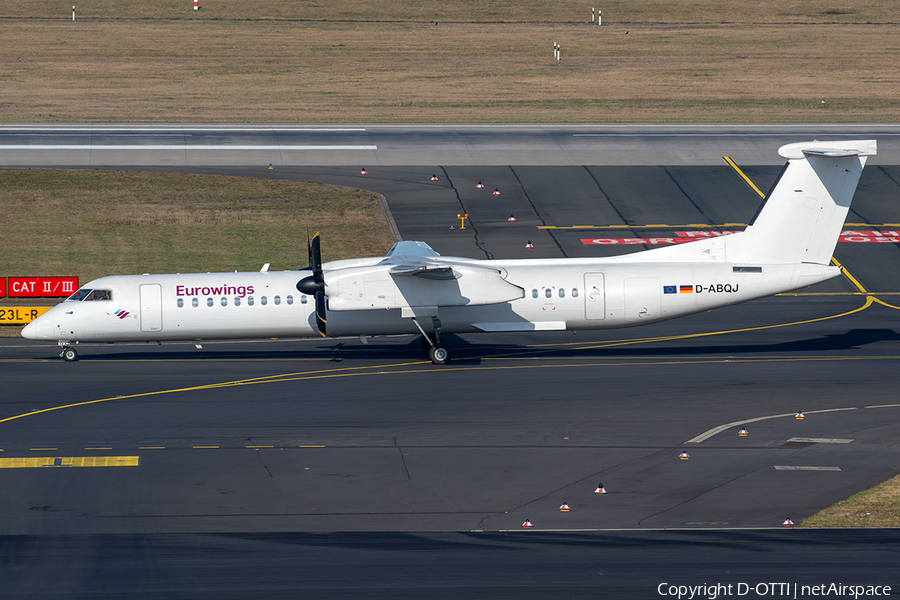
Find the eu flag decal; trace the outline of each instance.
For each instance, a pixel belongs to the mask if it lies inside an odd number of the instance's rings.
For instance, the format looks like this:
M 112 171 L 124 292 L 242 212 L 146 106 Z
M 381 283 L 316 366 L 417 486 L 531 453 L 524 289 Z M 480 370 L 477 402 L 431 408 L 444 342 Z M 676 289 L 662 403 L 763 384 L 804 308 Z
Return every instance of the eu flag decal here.
M 676 286 L 672 285 L 666 285 L 668 286 L 663 286 L 663 293 L 666 294 L 673 294 L 677 293 L 676 290 Z

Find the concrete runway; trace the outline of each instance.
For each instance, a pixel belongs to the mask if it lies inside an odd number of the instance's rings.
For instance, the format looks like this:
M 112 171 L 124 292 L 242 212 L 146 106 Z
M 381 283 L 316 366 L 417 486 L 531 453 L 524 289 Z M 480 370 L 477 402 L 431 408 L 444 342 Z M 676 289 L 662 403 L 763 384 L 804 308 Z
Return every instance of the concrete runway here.
M 453 340 L 455 361 L 443 369 L 425 362 L 415 339 L 265 341 L 192 344 L 83 346 L 77 364 L 60 362 L 55 347 L 19 340 L 0 340 L 0 371 L 4 385 L 0 423 L 0 457 L 42 460 L 69 457 L 137 456 L 139 467 L 73 468 L 2 469 L 0 556 L 17 574 L 7 594 L 96 595 L 93 566 L 119 564 L 123 575 L 109 579 L 108 595 L 124 589 L 151 595 L 161 585 L 177 596 L 239 597 L 248 578 L 262 597 L 289 597 L 301 588 L 323 596 L 446 597 L 656 597 L 659 582 L 698 584 L 757 577 L 761 581 L 896 584 L 897 532 L 660 532 L 664 529 L 779 528 L 900 472 L 900 401 L 896 396 L 900 278 L 896 244 L 840 243 L 835 257 L 873 294 L 866 296 L 843 278 L 815 288 L 639 329 L 599 332 L 467 336 Z M 760 199 L 724 163 L 688 156 L 679 162 L 615 166 L 485 166 L 442 163 L 358 167 L 287 165 L 272 171 L 248 161 L 233 167 L 150 165 L 146 168 L 312 179 L 371 189 L 385 195 L 402 238 L 428 240 L 440 253 L 467 256 L 599 256 L 622 251 L 618 246 L 584 246 L 582 238 L 664 237 L 686 224 L 747 223 Z M 867 167 L 848 221 L 879 230 L 900 222 L 899 171 L 891 143 L 880 140 L 880 163 Z M 781 128 L 773 128 L 766 161 L 739 163 L 760 188 L 767 189 L 780 167 Z M 628 138 L 639 154 L 678 153 L 671 139 Z M 735 155 L 752 137 L 719 145 L 719 155 Z M 460 209 L 471 214 L 467 230 L 449 229 Z M 439 134 L 421 156 L 439 154 L 446 139 Z M 620 138 L 591 139 L 593 156 Z M 867 563 L 846 562 L 844 544 Z M 171 565 L 175 555 L 203 573 Z M 321 567 L 283 574 L 298 563 Z M 736 435 L 744 421 L 750 436 Z

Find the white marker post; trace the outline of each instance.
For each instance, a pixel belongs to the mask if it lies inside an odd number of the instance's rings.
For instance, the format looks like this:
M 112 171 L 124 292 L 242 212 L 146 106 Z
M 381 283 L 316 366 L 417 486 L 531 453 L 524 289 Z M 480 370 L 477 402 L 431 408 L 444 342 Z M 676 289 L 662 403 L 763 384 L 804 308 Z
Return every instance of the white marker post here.
M 592 23 L 594 22 L 595 18 L 595 7 L 592 7 Z
M 557 61 L 559 61 L 561 57 L 561 47 L 558 43 L 557 45 Z
M 194 10 L 199 10 L 199 0 L 194 0 L 193 7 Z
M 601 25 L 601 15 L 602 11 L 600 10 L 598 10 L 597 18 L 597 22 L 598 26 Z
M 76 8 L 73 4 L 72 11 L 72 20 L 75 21 L 76 19 Z

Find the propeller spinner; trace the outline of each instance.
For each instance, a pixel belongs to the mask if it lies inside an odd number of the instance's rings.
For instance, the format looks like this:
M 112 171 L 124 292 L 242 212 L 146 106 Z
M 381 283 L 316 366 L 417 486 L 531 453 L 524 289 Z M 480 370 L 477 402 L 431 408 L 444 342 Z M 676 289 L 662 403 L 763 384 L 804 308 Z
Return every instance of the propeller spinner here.
M 326 306 L 325 285 L 321 257 L 319 233 L 316 233 L 308 244 L 309 268 L 314 275 L 303 278 L 297 283 L 296 287 L 301 293 L 315 296 L 316 323 L 318 330 L 323 337 L 327 335 L 326 330 Z

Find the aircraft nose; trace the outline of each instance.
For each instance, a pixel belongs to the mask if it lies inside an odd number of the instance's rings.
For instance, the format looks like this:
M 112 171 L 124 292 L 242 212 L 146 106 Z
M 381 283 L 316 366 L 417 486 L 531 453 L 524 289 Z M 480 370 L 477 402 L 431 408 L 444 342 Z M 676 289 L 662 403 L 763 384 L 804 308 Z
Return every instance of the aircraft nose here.
M 37 325 L 35 320 L 28 324 L 22 329 L 21 333 L 22 337 L 27 339 L 34 340 L 38 340 L 37 333 Z
M 54 317 L 51 310 L 38 317 L 24 327 L 21 332 L 22 337 L 31 340 L 42 340 L 51 339 L 53 332 Z

